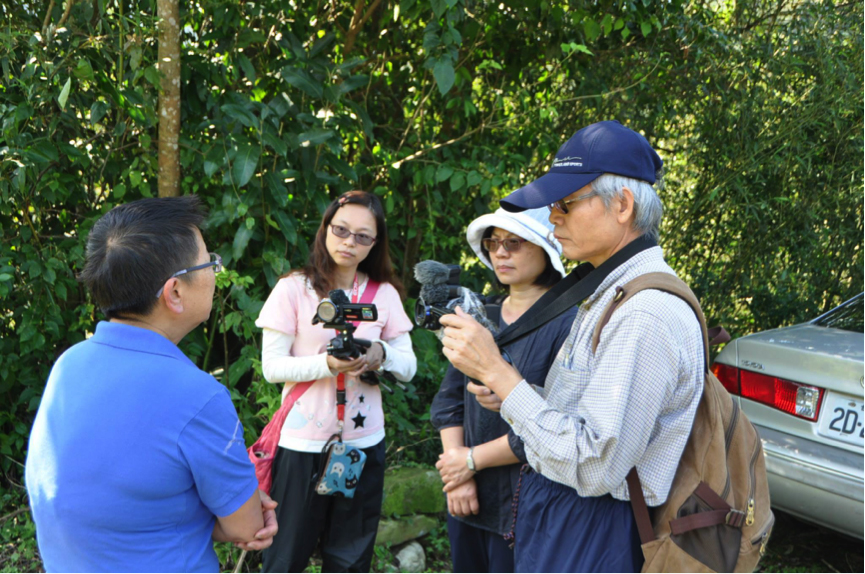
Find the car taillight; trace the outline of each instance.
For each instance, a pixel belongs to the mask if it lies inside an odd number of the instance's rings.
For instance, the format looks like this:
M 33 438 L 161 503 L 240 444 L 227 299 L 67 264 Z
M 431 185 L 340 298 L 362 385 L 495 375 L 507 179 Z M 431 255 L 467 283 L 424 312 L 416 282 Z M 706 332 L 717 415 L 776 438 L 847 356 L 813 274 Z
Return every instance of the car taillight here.
M 802 384 L 752 371 L 742 369 L 719 363 L 714 363 L 711 368 L 714 374 L 729 392 L 773 407 L 790 414 L 811 421 L 817 421 L 824 392 L 822 388 Z
M 720 363 L 714 363 L 712 366 L 712 371 L 726 389 L 730 394 L 740 395 L 739 377 L 738 368 Z
M 740 373 L 741 396 L 772 406 L 790 414 L 812 421 L 817 419 L 822 398 L 823 390 L 817 387 L 809 386 L 743 369 Z

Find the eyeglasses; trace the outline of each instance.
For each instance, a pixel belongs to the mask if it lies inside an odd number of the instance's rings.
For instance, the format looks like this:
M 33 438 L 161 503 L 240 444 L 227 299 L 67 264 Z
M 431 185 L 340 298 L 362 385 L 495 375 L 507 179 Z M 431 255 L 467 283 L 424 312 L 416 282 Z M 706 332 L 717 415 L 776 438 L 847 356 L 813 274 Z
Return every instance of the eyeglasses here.
M 517 252 L 521 249 L 522 244 L 527 241 L 526 239 L 513 237 L 503 239 L 491 238 L 486 238 L 482 240 L 483 247 L 490 253 L 494 253 L 498 250 L 499 244 L 503 245 L 506 251 L 510 253 Z
M 551 213 L 554 209 L 558 210 L 561 214 L 567 214 L 569 211 L 567 205 L 599 194 L 594 191 L 588 193 L 573 199 L 567 200 L 560 200 L 553 203 L 548 206 Z
M 371 236 L 363 233 L 354 233 L 344 226 L 336 225 L 330 225 L 330 229 L 335 236 L 344 239 L 353 236 L 358 244 L 364 246 L 370 246 L 376 241 L 376 237 Z
M 210 258 L 209 262 L 181 270 L 173 274 L 166 280 L 206 268 L 213 267 L 214 269 L 214 273 L 218 273 L 222 271 L 223 265 L 221 256 L 217 253 L 209 253 Z M 156 299 L 160 297 L 164 287 L 159 289 L 156 295 Z

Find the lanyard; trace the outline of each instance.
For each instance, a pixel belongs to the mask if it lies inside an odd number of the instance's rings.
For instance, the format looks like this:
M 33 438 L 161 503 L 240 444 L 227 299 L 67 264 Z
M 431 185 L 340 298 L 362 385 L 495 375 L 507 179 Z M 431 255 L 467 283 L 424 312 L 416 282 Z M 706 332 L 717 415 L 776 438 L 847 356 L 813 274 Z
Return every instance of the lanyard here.
M 341 372 L 337 375 L 336 398 L 338 425 L 338 433 L 341 438 L 344 425 L 346 398 L 345 374 Z M 355 274 L 351 294 L 351 303 L 358 303 L 358 297 L 359 287 L 357 274 Z M 353 325 L 357 326 L 357 322 L 352 322 Z M 338 330 L 335 334 L 339 335 Z

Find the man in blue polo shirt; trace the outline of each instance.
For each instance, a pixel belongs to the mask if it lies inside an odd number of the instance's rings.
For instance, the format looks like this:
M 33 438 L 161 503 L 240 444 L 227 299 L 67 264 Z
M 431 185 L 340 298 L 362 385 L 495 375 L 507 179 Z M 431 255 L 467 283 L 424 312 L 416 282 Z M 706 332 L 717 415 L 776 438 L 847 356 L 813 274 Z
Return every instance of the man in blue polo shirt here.
M 268 547 L 276 530 L 273 501 L 260 491 L 245 449 L 243 431 L 226 387 L 198 368 L 176 347 L 181 339 L 209 316 L 221 258 L 208 253 L 199 229 L 205 216 L 196 197 L 145 199 L 114 208 L 96 223 L 88 238 L 86 267 L 80 277 L 109 321 L 99 323 L 93 336 L 63 353 L 51 371 L 32 430 L 26 466 L 26 483 L 37 531 L 37 540 L 46 571 L 219 571 L 212 541 L 230 541 L 247 550 Z

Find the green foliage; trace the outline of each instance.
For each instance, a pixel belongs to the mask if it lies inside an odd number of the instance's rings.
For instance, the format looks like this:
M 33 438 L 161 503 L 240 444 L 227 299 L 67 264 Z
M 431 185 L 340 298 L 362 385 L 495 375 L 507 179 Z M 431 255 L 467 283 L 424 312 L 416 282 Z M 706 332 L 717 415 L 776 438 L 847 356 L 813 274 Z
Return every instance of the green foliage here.
M 495 206 L 495 200 L 544 172 L 558 146 L 579 127 L 601 119 L 617 119 L 646 134 L 666 160 L 665 219 L 661 238 L 670 263 L 694 286 L 710 318 L 737 335 L 809 319 L 862 289 L 863 20 L 861 3 L 765 0 L 726 3 L 600 1 L 582 6 L 538 0 L 505 3 L 452 0 L 368 2 L 356 16 L 354 2 L 199 2 L 180 5 L 182 37 L 182 191 L 199 194 L 210 208 L 208 247 L 219 252 L 230 270 L 222 275 L 211 321 L 185 338 L 182 350 L 229 386 L 250 442 L 279 403 L 279 389 L 262 380 L 255 318 L 278 276 L 303 264 L 324 207 L 339 193 L 356 187 L 379 194 L 387 210 L 391 252 L 400 276 L 414 296 L 411 268 L 426 258 L 465 264 L 465 285 L 488 291 L 491 276 L 465 248 L 464 225 Z M 20 482 L 29 428 L 51 365 L 59 354 L 92 332 L 99 315 L 75 278 L 83 263 L 85 238 L 95 219 L 118 203 L 155 195 L 159 73 L 154 0 L 75 2 L 61 27 L 62 1 L 48 15 L 28 1 L 7 0 L 0 9 L 0 460 L 4 489 Z M 407 391 L 385 396 L 389 461 L 393 464 L 432 462 L 440 447 L 428 421 L 428 408 L 446 366 L 433 335 L 413 332 L 419 370 Z M 19 503 L 4 497 L 1 513 Z
M 0 516 L 0 572 L 35 572 L 40 571 L 42 567 L 41 560 L 35 542 L 35 526 L 25 503 L 23 490 L 18 490 L 0 494 L 0 507 L 11 509 L 9 513 Z

